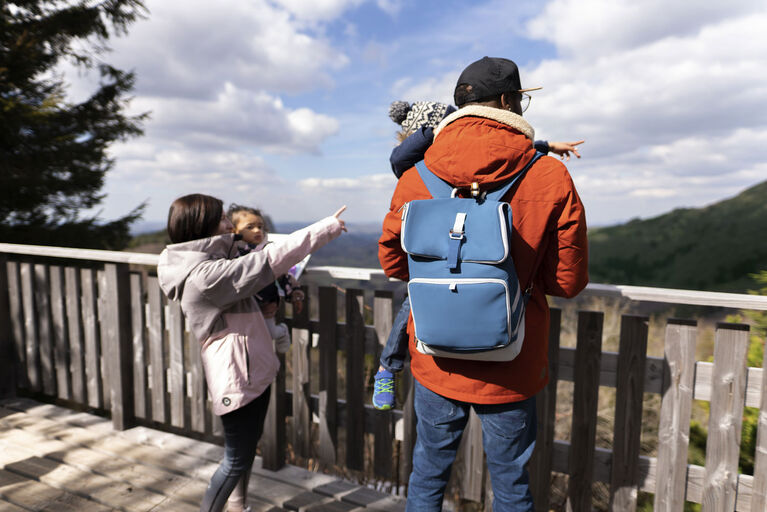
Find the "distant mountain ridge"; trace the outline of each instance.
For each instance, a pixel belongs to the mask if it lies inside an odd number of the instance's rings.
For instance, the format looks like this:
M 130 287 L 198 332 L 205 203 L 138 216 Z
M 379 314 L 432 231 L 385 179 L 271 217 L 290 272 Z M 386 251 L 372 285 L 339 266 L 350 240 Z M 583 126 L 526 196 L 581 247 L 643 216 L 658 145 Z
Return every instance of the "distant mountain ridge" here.
M 717 291 L 742 292 L 757 287 L 748 275 L 767 268 L 767 181 L 746 190 L 734 197 L 703 208 L 691 209 L 677 209 L 663 215 L 649 219 L 632 221 L 620 225 L 589 230 L 590 255 L 590 280 L 594 282 Z
M 593 228 L 589 232 L 591 282 L 702 290 L 740 292 L 758 288 L 748 275 L 767 268 L 767 181 L 743 191 L 735 197 L 699 209 L 677 209 L 661 216 L 608 227 Z M 310 261 L 313 266 L 346 266 L 368 268 L 380 268 L 377 256 L 380 223 L 351 223 L 348 233 L 316 252 Z M 134 237 L 131 251 L 159 252 L 168 241 L 163 230 Z M 277 232 L 286 233 L 302 227 L 307 223 L 277 223 Z

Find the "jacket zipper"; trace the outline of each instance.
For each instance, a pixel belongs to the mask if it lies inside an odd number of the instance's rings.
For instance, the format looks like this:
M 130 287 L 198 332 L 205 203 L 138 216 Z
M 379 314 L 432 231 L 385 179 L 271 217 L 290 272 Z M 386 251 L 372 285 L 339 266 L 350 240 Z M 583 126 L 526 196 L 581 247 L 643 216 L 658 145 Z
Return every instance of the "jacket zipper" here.
M 247 338 L 243 341 L 245 341 L 246 364 L 246 368 L 247 376 L 246 374 L 247 382 L 249 385 L 250 383 L 250 362 L 248 346 L 247 342 Z

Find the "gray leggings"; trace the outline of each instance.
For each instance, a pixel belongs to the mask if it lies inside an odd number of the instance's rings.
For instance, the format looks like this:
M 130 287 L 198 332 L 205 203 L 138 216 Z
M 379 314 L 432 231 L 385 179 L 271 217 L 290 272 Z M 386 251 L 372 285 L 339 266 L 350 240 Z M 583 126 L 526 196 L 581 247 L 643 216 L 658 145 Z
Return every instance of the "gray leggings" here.
M 267 388 L 259 397 L 240 408 L 225 415 L 221 416 L 224 432 L 225 444 L 225 455 L 224 459 L 212 477 L 206 491 L 199 512 L 222 512 L 229 498 L 232 505 L 244 507 L 248 483 L 257 445 L 263 431 L 264 422 L 270 399 L 270 388 Z

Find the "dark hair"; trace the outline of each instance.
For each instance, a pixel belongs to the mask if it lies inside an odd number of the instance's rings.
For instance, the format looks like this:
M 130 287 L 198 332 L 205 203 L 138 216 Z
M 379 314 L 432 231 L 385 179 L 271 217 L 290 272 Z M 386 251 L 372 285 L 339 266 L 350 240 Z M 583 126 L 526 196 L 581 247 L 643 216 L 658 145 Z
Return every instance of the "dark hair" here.
M 168 235 L 172 243 L 180 243 L 209 237 L 214 235 L 223 215 L 223 202 L 219 199 L 203 194 L 190 194 L 177 199 L 170 205 L 167 228 Z
M 245 213 L 249 213 L 256 216 L 260 217 L 265 223 L 265 217 L 261 211 L 254 208 L 236 204 L 237 203 L 232 203 L 227 211 L 227 215 L 235 227 L 235 228 L 241 214 Z

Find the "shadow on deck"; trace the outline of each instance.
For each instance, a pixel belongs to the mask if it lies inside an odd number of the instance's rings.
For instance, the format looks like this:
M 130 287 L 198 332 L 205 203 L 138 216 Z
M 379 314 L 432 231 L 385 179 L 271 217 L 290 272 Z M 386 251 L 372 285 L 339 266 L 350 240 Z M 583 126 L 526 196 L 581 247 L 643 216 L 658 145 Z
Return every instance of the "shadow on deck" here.
M 114 510 L 142 512 L 155 511 L 197 511 L 208 481 L 223 456 L 223 448 L 217 445 L 142 427 L 116 432 L 108 419 L 22 398 L 0 400 L 0 510 L 11 512 L 31 510 L 88 512 Z M 287 510 L 320 512 L 365 511 L 404 511 L 404 500 L 327 475 L 312 472 L 293 466 L 287 466 L 276 472 L 262 469 L 261 458 L 256 458 L 249 488 L 249 504 L 254 512 Z

